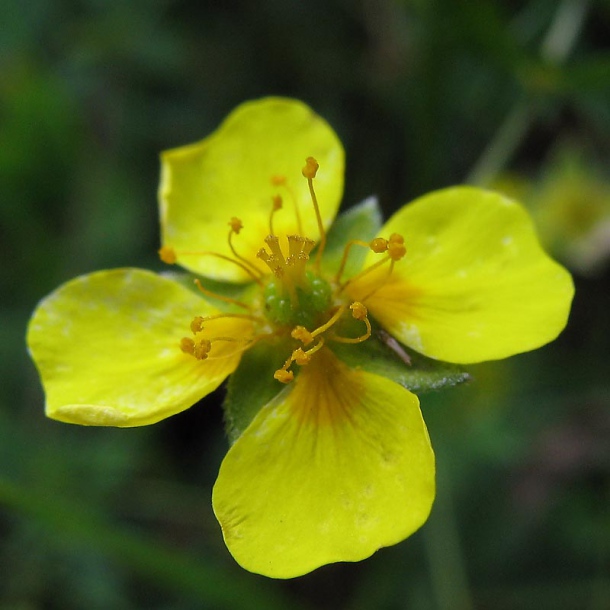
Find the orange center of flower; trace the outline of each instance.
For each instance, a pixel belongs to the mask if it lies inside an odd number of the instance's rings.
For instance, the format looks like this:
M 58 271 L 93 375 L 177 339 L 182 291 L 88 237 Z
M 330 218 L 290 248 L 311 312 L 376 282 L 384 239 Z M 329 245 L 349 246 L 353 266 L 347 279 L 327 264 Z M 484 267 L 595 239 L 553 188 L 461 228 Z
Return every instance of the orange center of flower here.
M 181 339 L 180 350 L 200 360 L 213 358 L 213 345 L 217 342 L 234 342 L 240 352 L 261 340 L 275 336 L 285 336 L 296 344 L 282 367 L 273 375 L 279 382 L 288 383 L 294 379 L 293 365 L 305 366 L 324 345 L 334 342 L 357 344 L 367 340 L 372 332 L 366 306 L 360 301 L 349 302 L 344 289 L 384 264 L 389 264 L 388 273 L 362 300 L 366 300 L 382 286 L 390 275 L 396 262 L 403 258 L 406 252 L 402 236 L 394 233 L 387 238 L 377 237 L 371 241 L 353 240 L 347 243 L 337 272 L 332 278 L 323 277 L 320 271 L 321 260 L 326 244 L 326 235 L 313 183 L 320 165 L 310 156 L 301 172 L 307 181 L 320 236 L 314 260 L 309 259 L 317 242 L 300 234 L 288 235 L 283 248 L 278 236 L 274 234 L 274 217 L 283 207 L 283 200 L 279 194 L 272 197 L 269 221 L 269 234 L 264 240 L 265 246 L 257 252 L 257 258 L 264 262 L 271 273 L 264 275 L 255 263 L 240 255 L 233 243 L 233 237 L 239 234 L 244 227 L 240 219 L 234 217 L 229 220 L 228 246 L 231 254 L 204 252 L 197 254 L 214 256 L 230 261 L 243 269 L 261 288 L 261 298 L 253 305 L 211 292 L 195 279 L 198 288 L 206 295 L 220 300 L 247 313 L 223 313 L 211 316 L 195 316 L 190 325 L 192 336 Z M 208 329 L 209 323 L 222 318 L 242 318 L 252 322 L 253 334 L 248 337 L 213 336 Z M 341 280 L 350 252 L 355 245 L 365 247 L 382 256 L 378 260 L 347 280 Z M 164 262 L 174 264 L 178 255 L 171 247 L 163 246 L 158 253 Z M 280 175 L 271 178 L 272 185 L 287 188 L 286 179 Z M 300 211 L 293 196 L 297 226 L 301 234 L 302 228 Z

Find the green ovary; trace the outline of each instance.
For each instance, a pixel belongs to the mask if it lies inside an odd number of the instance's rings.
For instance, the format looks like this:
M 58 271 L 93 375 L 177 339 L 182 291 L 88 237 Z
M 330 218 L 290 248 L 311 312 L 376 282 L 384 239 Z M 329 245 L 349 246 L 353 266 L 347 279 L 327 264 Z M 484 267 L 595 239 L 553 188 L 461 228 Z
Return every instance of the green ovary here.
M 293 327 L 299 325 L 311 330 L 319 325 L 318 321 L 322 313 L 327 312 L 331 304 L 331 287 L 325 280 L 307 271 L 302 287 L 298 285 L 295 289 L 296 295 L 296 303 L 294 303 L 280 279 L 273 280 L 266 287 L 264 292 L 265 308 L 265 313 L 268 319 L 275 325 Z

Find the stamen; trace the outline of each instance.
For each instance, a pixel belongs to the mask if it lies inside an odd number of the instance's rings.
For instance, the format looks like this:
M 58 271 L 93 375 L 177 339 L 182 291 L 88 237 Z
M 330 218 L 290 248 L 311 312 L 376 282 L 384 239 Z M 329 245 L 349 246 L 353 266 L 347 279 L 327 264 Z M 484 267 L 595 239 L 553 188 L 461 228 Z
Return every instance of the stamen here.
M 304 326 L 296 326 L 291 332 L 291 336 L 295 339 L 300 340 L 305 345 L 312 343 L 315 337 L 323 333 L 335 324 L 341 316 L 346 311 L 346 306 L 343 305 L 338 307 L 334 313 L 328 321 L 313 331 L 308 331 Z
M 251 276 L 258 275 L 259 278 L 262 277 L 260 270 L 248 260 L 242 256 L 238 254 L 232 242 L 232 238 L 233 234 L 239 234 L 244 225 L 239 218 L 232 217 L 228 224 L 231 228 L 231 229 L 228 235 L 228 241 L 229 247 L 235 258 L 248 268 Z
M 195 334 L 203 330 L 204 326 L 208 321 L 226 318 L 236 318 L 252 320 L 251 321 L 265 323 L 262 318 L 250 314 L 230 313 L 222 313 L 208 316 L 197 316 L 193 318 L 190 325 L 191 331 Z
M 318 162 L 312 157 L 308 157 L 302 171 L 303 176 L 307 179 L 310 194 L 314 208 L 320 236 L 320 241 L 315 260 L 316 271 L 319 272 L 321 258 L 326 244 L 326 235 L 323 224 L 315 191 L 313 185 L 313 180 L 315 177 L 319 168 Z
M 244 263 L 228 256 L 216 252 L 206 251 L 181 251 L 178 253 L 182 256 L 186 255 L 191 256 L 212 256 L 232 263 L 238 266 L 249 275 L 252 279 L 254 281 L 262 287 L 263 283 L 261 279 L 262 275 L 260 271 L 253 267 L 253 269 L 248 268 Z
M 404 245 L 404 237 L 394 232 L 387 241 L 382 238 L 375 238 L 369 245 L 373 251 L 378 252 L 387 251 L 387 256 L 366 268 L 339 286 L 341 293 L 349 284 L 358 280 L 389 261 L 390 261 L 390 268 L 387 276 L 384 281 L 363 299 L 364 300 L 379 289 L 387 280 L 392 273 L 395 262 L 403 258 L 406 253 L 406 248 Z
M 187 337 L 183 337 L 180 342 L 180 348 L 182 352 L 187 354 L 194 355 L 194 346 L 195 344 L 193 339 Z
M 350 240 L 345 247 L 340 265 L 336 275 L 335 276 L 335 282 L 339 283 L 347 262 L 348 256 L 352 246 L 357 245 L 370 248 L 374 253 L 381 253 L 387 251 L 388 247 L 388 240 L 378 237 L 369 242 L 366 242 L 362 240 Z
M 163 246 L 158 250 L 158 254 L 162 262 L 169 264 L 176 264 L 177 258 L 175 251 L 172 247 L 167 246 Z
M 388 253 L 392 261 L 397 261 L 404 257 L 406 253 L 406 248 L 404 245 L 404 238 L 400 234 L 394 233 L 390 235 L 388 246 Z
M 387 256 L 368 267 L 363 270 L 357 274 L 348 279 L 347 281 L 340 285 L 340 293 L 350 284 L 356 281 L 367 274 L 385 264 L 392 259 L 388 256 Z
M 332 335 L 332 340 L 343 343 L 356 344 L 367 340 L 371 336 L 372 330 L 370 322 L 368 319 L 368 310 L 361 302 L 355 301 L 349 307 L 352 312 L 352 315 L 354 319 L 365 322 L 367 330 L 365 334 L 355 338 L 342 337 L 337 335 Z
M 285 384 L 289 383 L 294 380 L 294 375 L 292 371 L 288 370 L 282 368 L 275 371 L 274 376 L 275 379 Z
M 306 329 L 305 327 L 298 325 L 291 331 L 291 336 L 295 339 L 300 341 L 306 346 L 313 342 L 314 338 L 311 332 Z
M 215 293 L 203 287 L 199 279 L 194 279 L 194 282 L 200 292 L 209 297 L 223 301 L 251 311 L 253 309 L 250 305 L 229 297 Z
M 321 337 L 318 343 L 309 350 L 305 351 L 300 347 L 294 350 L 291 355 L 286 361 L 281 369 L 276 370 L 274 374 L 274 378 L 279 381 L 286 384 L 290 382 L 294 379 L 294 373 L 288 369 L 294 361 L 300 366 L 308 365 L 311 360 L 312 355 L 323 347 L 325 338 Z
M 269 224 L 270 234 L 274 234 L 273 221 L 274 216 L 276 212 L 282 208 L 282 199 L 280 195 L 276 195 L 272 197 L 272 208 L 269 219 Z
M 274 186 L 280 186 L 285 188 L 289 195 L 293 203 L 294 210 L 297 222 L 299 234 L 303 234 L 303 231 L 298 202 L 294 192 L 290 187 L 287 182 L 286 176 L 281 175 L 276 175 L 271 177 L 271 184 Z M 273 234 L 274 232 L 273 230 L 269 231 Z

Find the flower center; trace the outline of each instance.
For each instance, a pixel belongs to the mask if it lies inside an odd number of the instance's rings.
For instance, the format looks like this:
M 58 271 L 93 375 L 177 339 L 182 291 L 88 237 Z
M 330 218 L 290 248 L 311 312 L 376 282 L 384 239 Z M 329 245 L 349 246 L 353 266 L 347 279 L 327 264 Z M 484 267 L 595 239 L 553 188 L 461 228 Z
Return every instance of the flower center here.
M 389 263 L 387 278 L 391 275 L 395 263 L 405 255 L 404 238 L 394 233 L 387 239 L 378 237 L 369 242 L 354 239 L 346 244 L 342 260 L 334 277 L 329 279 L 320 276 L 320 263 L 326 244 L 326 236 L 313 183 L 320 165 L 310 156 L 302 172 L 307 181 L 320 236 L 314 260 L 309 261 L 316 242 L 299 234 L 287 235 L 281 246 L 279 237 L 274 234 L 274 216 L 284 206 L 280 195 L 273 196 L 269 221 L 269 234 L 264 240 L 265 245 L 256 255 L 268 268 L 270 272 L 266 277 L 253 262 L 240 255 L 232 239 L 244 228 L 240 219 L 232 218 L 229 223 L 228 244 L 232 256 L 211 252 L 179 252 L 178 255 L 209 255 L 228 260 L 241 267 L 261 287 L 261 298 L 250 304 L 213 293 L 203 287 L 199 280 L 194 281 L 206 296 L 218 299 L 243 312 L 194 317 L 191 324 L 192 337 L 181 339 L 180 350 L 200 360 L 214 358 L 214 344 L 220 342 L 232 342 L 236 344 L 236 352 L 241 352 L 257 342 L 275 336 L 289 336 L 295 346 L 282 367 L 275 372 L 274 379 L 287 384 L 294 379 L 293 365 L 304 366 L 327 343 L 335 342 L 356 344 L 367 340 L 372 332 L 366 306 L 360 301 L 350 302 L 344 289 L 380 266 Z M 342 277 L 351 249 L 355 246 L 365 247 L 382 256 L 379 260 L 345 281 Z M 226 318 L 240 318 L 251 323 L 252 336 L 213 335 L 214 321 Z M 298 230 L 302 232 L 301 216 L 297 201 L 282 176 L 275 176 L 270 180 L 273 186 L 286 188 L 292 197 Z M 163 261 L 172 264 L 177 261 L 177 255 L 171 247 L 165 246 L 158 251 Z M 382 279 L 362 300 L 366 300 L 387 281 Z

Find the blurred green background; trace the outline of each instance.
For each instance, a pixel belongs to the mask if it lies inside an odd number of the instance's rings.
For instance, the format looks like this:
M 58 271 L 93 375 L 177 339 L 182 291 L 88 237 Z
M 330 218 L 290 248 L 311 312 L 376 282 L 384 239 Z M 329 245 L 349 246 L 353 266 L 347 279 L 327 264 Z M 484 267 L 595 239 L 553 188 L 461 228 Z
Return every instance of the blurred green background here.
M 610 609 L 610 269 L 610 1 L 597 0 L 230 0 L 218 3 L 183 0 L 3 0 L 0 4 L 0 294 L 0 608 L 15 610 L 274 608 L 462 610 L 487 609 Z M 240 101 L 272 94 L 302 98 L 333 125 L 347 149 L 346 207 L 376 193 L 386 214 L 426 191 L 462 182 L 490 185 L 519 196 L 530 206 L 548 249 L 574 272 L 577 291 L 569 326 L 558 341 L 534 353 L 471 368 L 474 384 L 421 398 L 438 461 L 438 498 L 428 524 L 410 539 L 359 564 L 336 564 L 289 582 L 273 581 L 241 571 L 226 551 L 210 505 L 211 488 L 226 448 L 220 406 L 222 389 L 186 412 L 151 427 L 127 430 L 82 428 L 44 419 L 44 396 L 24 345 L 25 323 L 38 300 L 72 276 L 118 265 L 160 269 L 156 199 L 159 151 L 205 137 Z

